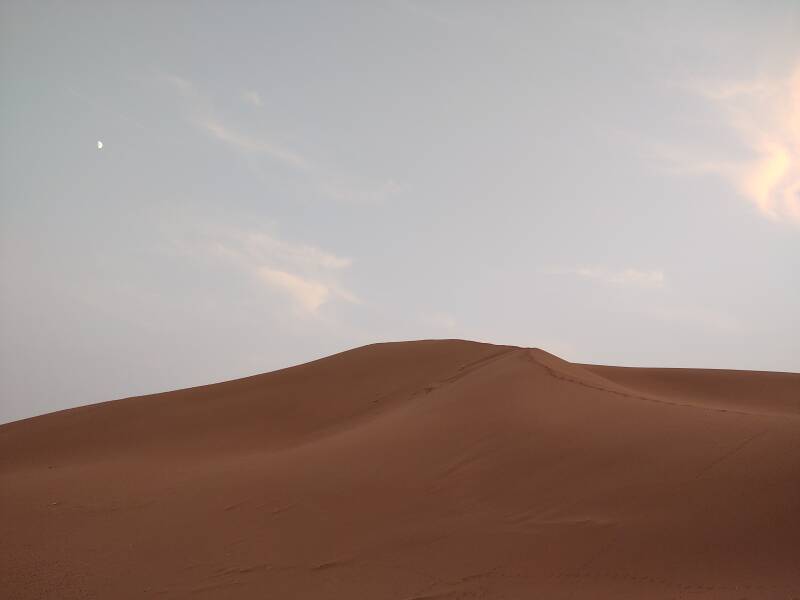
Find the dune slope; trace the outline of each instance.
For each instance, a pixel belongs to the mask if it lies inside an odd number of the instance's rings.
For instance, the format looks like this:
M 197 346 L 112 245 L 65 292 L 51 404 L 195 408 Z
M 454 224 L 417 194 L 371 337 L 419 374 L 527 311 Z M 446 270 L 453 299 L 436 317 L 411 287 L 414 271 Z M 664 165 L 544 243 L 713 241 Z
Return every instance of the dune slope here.
M 3 598 L 355 598 L 415 600 L 438 598 L 800 598 L 800 374 L 671 369 L 631 369 L 572 364 L 540 350 L 449 340 L 376 344 L 289 369 L 230 382 L 77 408 L 0 426 L 0 584 Z

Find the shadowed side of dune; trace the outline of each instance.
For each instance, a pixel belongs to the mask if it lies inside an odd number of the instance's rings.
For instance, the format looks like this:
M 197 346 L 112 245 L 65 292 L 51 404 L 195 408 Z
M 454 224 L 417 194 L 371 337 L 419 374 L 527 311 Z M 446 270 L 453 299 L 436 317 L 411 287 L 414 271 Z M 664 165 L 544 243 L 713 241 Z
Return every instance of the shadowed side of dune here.
M 800 394 L 798 390 L 798 375 L 794 373 L 742 371 L 709 369 L 645 368 L 632 368 L 594 365 L 580 365 L 595 375 L 608 379 L 616 384 L 655 398 L 676 399 L 732 410 L 766 412 L 778 415 L 800 415 Z
M 800 423 L 792 406 L 800 391 L 800 375 L 680 370 L 665 379 L 660 373 L 571 364 L 540 350 L 448 340 L 372 345 L 282 371 L 226 383 L 73 409 L 0 427 L 3 515 L 2 577 L 14 598 L 242 597 L 351 598 L 517 598 L 532 594 L 550 598 L 788 598 L 800 593 L 800 564 L 796 550 L 800 532 Z

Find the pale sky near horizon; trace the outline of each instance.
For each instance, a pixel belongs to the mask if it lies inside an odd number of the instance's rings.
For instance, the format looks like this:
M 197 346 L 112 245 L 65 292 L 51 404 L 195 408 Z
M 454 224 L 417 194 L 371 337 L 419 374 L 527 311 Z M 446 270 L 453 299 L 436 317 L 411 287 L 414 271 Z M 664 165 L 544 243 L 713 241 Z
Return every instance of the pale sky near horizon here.
M 376 341 L 452 337 L 543 348 L 571 361 L 626 365 L 800 371 L 800 2 L 586 2 L 3 2 L 0 10 L 0 422 L 104 400 L 197 385 L 268 371 Z

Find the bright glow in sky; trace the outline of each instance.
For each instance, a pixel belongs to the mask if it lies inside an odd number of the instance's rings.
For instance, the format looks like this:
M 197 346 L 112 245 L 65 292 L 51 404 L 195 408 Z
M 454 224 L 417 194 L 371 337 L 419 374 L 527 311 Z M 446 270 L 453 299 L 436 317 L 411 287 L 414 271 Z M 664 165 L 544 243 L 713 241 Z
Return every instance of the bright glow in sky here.
M 793 71 L 784 77 L 778 76 L 750 81 L 729 82 L 719 85 L 707 84 L 700 87 L 701 94 L 709 100 L 752 154 L 746 161 L 729 163 L 709 161 L 705 163 L 709 171 L 716 171 L 730 179 L 742 196 L 749 198 L 763 215 L 776 220 L 791 220 L 800 226 L 800 57 L 798 57 Z
M 796 2 L 587 2 L 496 3 L 452 1 L 237 3 L 93 3 L 3 2 L 0 11 L 0 422 L 80 404 L 224 380 L 278 368 L 375 341 L 447 336 L 541 347 L 570 360 L 611 364 L 800 370 L 800 5 Z

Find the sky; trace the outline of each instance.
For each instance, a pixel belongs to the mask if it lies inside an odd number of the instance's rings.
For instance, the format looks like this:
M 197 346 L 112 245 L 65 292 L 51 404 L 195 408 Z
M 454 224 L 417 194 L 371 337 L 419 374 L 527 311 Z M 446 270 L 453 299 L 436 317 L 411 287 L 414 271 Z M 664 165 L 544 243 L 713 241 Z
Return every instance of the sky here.
M 458 338 L 542 348 L 571 361 L 622 365 L 800 371 L 800 4 L 796 0 L 635 2 L 390 1 L 338 2 L 9 2 L 0 11 L 0 422 L 105 400 L 221 381 L 285 367 L 372 342 L 427 338 Z

